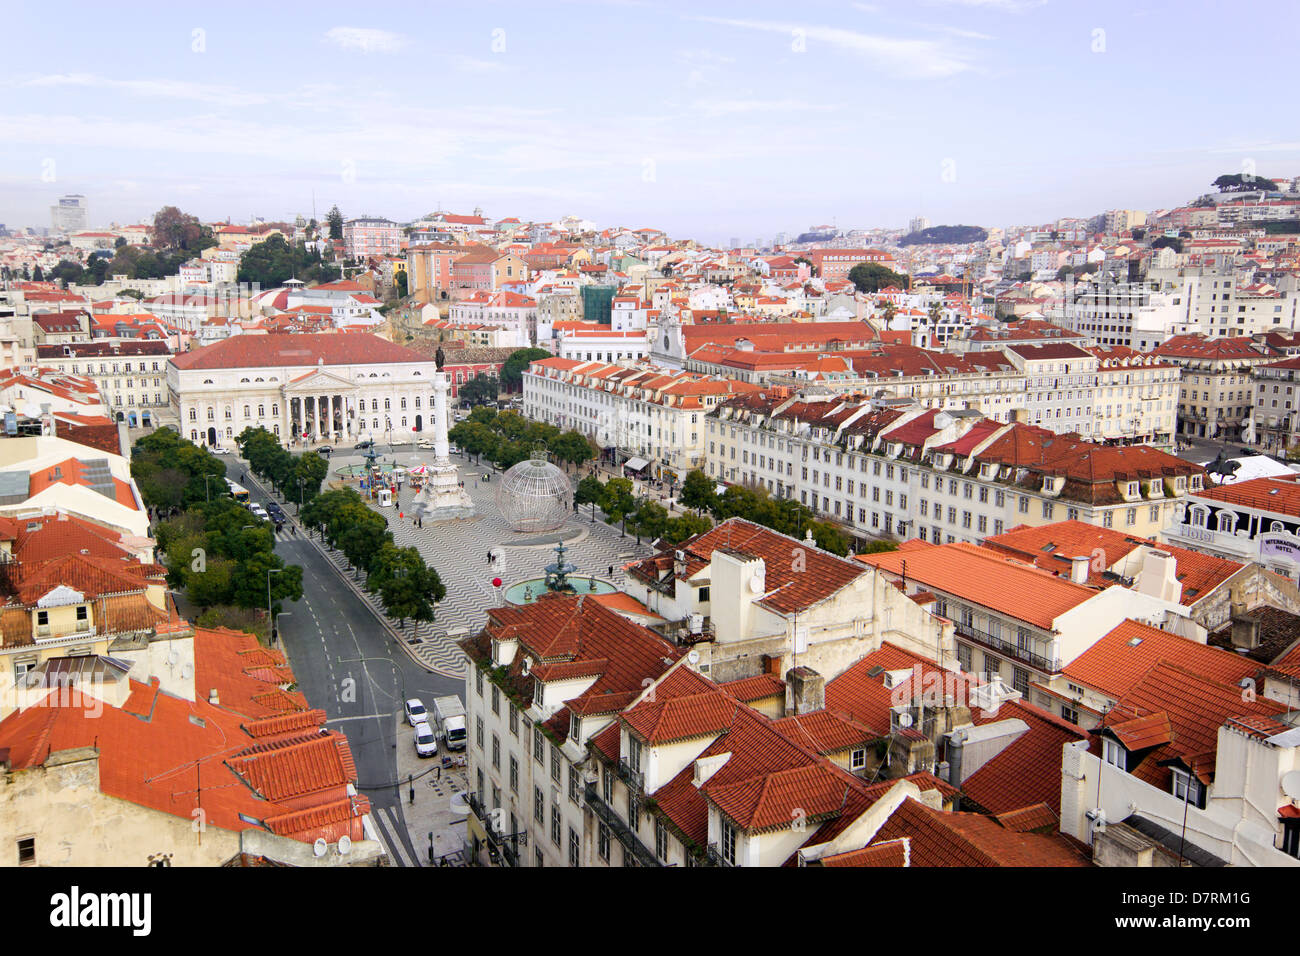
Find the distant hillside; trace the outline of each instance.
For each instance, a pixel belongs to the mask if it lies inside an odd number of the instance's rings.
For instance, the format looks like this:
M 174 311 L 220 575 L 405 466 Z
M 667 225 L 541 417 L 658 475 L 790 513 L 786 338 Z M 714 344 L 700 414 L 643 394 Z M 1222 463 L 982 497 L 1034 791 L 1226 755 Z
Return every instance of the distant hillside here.
M 795 240 L 795 244 L 830 241 L 836 238 L 837 233 L 833 231 L 829 232 L 809 232 L 801 233 Z
M 899 245 L 903 246 L 923 244 L 964 244 L 984 241 L 988 236 L 987 230 L 977 226 L 953 225 L 930 226 L 925 229 L 907 234 L 899 240 Z

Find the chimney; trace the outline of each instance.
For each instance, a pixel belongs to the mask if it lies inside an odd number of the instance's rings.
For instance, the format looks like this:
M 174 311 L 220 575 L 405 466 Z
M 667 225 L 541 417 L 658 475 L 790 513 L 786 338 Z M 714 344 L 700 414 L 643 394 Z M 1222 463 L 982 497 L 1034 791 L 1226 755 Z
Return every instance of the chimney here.
M 1176 560 L 1171 553 L 1152 548 L 1144 550 L 1136 588 L 1139 592 L 1176 603 L 1181 599 L 1182 586 L 1176 577 L 1177 565 Z
M 825 680 L 817 671 L 801 664 L 787 672 L 786 677 L 790 690 L 791 707 L 795 715 L 799 715 L 825 709 Z
M 1244 603 L 1234 602 L 1231 606 L 1231 642 L 1234 648 L 1248 650 L 1258 648 L 1260 641 L 1260 621 L 1258 617 L 1249 613 Z
M 1086 584 L 1089 576 L 1091 560 L 1088 556 L 1075 556 L 1070 558 L 1070 579 L 1073 583 L 1080 584 Z

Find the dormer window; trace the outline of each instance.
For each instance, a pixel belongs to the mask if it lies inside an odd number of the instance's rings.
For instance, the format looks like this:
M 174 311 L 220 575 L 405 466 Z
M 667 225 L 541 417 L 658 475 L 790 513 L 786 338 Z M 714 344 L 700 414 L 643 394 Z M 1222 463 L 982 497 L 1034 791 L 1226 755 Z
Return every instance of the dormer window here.
M 1196 492 L 1202 490 L 1202 476 L 1198 474 L 1190 477 L 1190 482 L 1189 487 L 1191 491 Z
M 1204 809 L 1206 793 L 1204 785 L 1197 779 L 1186 772 L 1177 768 L 1171 768 L 1172 776 L 1172 792 L 1175 797 L 1195 807 Z
M 1127 486 L 1127 497 L 1137 497 L 1140 493 L 1140 482 L 1129 482 Z

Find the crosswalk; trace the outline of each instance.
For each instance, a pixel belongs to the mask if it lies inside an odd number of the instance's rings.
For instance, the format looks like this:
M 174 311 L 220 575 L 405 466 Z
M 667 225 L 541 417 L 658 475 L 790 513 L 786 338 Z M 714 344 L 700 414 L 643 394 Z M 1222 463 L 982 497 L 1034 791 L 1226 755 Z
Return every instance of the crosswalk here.
M 381 839 L 394 865 L 405 867 L 421 867 L 421 862 L 414 858 L 403 842 L 397 835 L 404 831 L 394 809 L 390 807 L 382 807 L 377 809 L 372 809 L 371 819 L 380 833 Z

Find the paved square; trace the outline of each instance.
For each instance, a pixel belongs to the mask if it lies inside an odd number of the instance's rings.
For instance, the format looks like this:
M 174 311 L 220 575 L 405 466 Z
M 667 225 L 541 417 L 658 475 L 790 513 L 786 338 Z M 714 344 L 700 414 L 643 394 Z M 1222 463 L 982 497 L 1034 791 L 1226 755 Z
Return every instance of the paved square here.
M 455 642 L 462 634 L 475 632 L 485 624 L 487 608 L 503 603 L 491 581 L 501 577 L 504 589 L 515 581 L 542 575 L 544 566 L 554 560 L 553 547 L 561 534 L 569 551 L 565 558 L 578 567 L 580 573 L 606 579 L 609 566 L 614 566 L 613 585 L 623 587 L 622 565 L 651 553 L 647 542 L 639 546 L 633 534 L 622 537 L 598 518 L 592 523 L 589 506 L 570 518 L 559 531 L 546 534 L 521 534 L 512 530 L 498 513 L 495 496 L 501 474 L 486 464 L 476 465 L 464 456 L 451 457 L 479 511 L 475 518 L 416 527 L 409 513 L 415 493 L 404 482 L 394 507 L 382 508 L 372 501 L 370 506 L 387 518 L 397 546 L 418 548 L 428 564 L 437 570 L 448 592 L 437 608 L 434 622 L 414 626 L 408 622 L 405 634 L 422 639 L 413 649 L 428 669 L 452 677 L 464 677 L 467 663 Z M 400 446 L 396 454 L 384 455 L 381 460 L 407 467 L 432 461 L 433 451 Z M 355 452 L 335 455 L 330 461 L 330 481 L 341 467 L 364 461 Z M 336 550 L 331 557 L 341 566 L 347 562 Z M 501 557 L 489 564 L 488 551 L 497 551 Z M 372 594 L 367 599 L 378 606 L 379 598 Z

